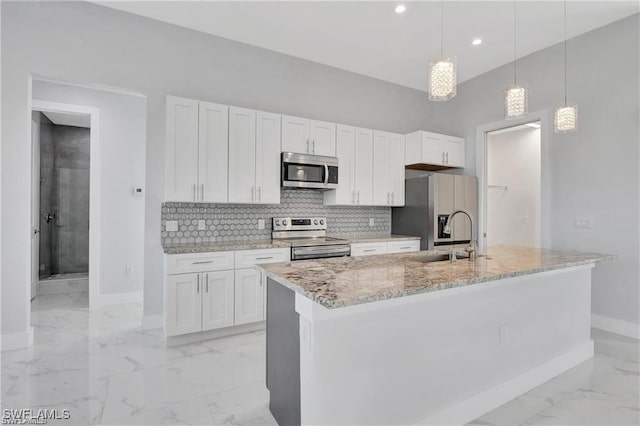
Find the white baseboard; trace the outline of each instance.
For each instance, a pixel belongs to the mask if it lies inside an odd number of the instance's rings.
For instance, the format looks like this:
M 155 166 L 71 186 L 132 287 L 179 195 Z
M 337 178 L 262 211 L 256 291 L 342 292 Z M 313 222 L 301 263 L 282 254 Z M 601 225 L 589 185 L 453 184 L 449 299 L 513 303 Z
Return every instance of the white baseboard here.
M 143 299 L 143 293 L 140 291 L 136 292 L 118 293 L 113 294 L 101 295 L 91 295 L 90 300 L 91 308 L 95 308 L 112 305 L 119 304 L 138 303 L 142 303 Z
M 571 351 L 557 357 L 487 390 L 429 417 L 417 424 L 424 425 L 464 425 L 480 417 L 490 411 L 502 405 L 568 370 L 573 367 L 593 357 L 594 351 L 593 341 L 589 340 Z
M 592 314 L 591 319 L 592 327 L 609 332 L 637 339 L 640 339 L 640 324 L 635 323 L 614 318 L 597 314 Z
M 221 329 L 198 332 L 183 335 L 173 336 L 166 337 L 166 343 L 167 347 L 175 346 L 224 337 L 240 334 L 263 330 L 266 328 L 266 321 L 262 321 L 253 323 L 227 327 Z
M 4 351 L 8 351 L 27 348 L 32 345 L 33 341 L 33 327 L 29 327 L 27 331 L 16 333 L 2 334 L 1 339 L 1 349 L 4 353 Z
M 163 327 L 163 314 L 156 314 L 154 315 L 147 315 L 143 316 L 142 321 L 142 330 L 148 330 L 155 329 Z

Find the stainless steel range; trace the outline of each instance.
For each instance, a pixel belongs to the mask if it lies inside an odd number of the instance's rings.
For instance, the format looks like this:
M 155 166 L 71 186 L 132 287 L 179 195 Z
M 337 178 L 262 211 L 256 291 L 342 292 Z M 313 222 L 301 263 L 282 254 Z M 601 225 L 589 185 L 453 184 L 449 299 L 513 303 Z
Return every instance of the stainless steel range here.
M 327 222 L 325 217 L 317 218 L 273 218 L 272 229 L 272 239 L 285 241 L 291 245 L 291 261 L 299 260 L 350 256 L 350 241 L 343 239 L 328 237 L 326 236 Z

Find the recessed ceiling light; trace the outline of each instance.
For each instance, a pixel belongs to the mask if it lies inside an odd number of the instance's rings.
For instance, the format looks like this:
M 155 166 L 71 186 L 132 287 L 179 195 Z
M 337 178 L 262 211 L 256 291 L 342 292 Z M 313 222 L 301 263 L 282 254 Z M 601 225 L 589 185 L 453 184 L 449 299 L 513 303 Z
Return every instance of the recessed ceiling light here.
M 405 12 L 406 10 L 406 6 L 402 4 L 396 6 L 395 11 L 397 14 L 401 14 Z
M 472 42 L 472 45 L 477 46 L 483 43 L 482 39 L 478 38 L 475 38 Z

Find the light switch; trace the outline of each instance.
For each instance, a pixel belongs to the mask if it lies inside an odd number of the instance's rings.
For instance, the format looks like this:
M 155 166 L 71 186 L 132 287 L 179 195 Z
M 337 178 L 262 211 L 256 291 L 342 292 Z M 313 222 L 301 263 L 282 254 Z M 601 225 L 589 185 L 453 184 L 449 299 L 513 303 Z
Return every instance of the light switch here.
M 205 230 L 206 228 L 206 224 L 205 220 L 201 219 L 202 220 L 198 220 L 198 230 Z
M 166 231 L 169 232 L 174 232 L 178 231 L 178 221 L 173 220 L 171 221 L 166 221 L 165 226 Z
M 375 224 L 374 218 L 369 218 L 369 227 L 373 227 Z
M 578 229 L 592 229 L 593 227 L 593 218 L 589 217 L 575 217 L 574 220 L 574 227 Z
M 263 219 L 258 219 L 258 229 L 260 230 L 264 230 L 265 228 L 265 220 Z

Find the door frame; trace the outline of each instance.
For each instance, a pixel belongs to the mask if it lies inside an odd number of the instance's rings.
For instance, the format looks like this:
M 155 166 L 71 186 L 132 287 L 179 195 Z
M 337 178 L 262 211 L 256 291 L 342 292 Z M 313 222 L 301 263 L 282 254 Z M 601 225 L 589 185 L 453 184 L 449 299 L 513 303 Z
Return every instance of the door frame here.
M 550 130 L 549 110 L 534 111 L 522 118 L 510 120 L 501 120 L 476 127 L 476 173 L 478 180 L 478 209 L 477 228 L 478 246 L 482 248 L 486 247 L 487 213 L 487 133 L 538 121 L 540 122 L 541 148 L 541 173 L 540 216 L 540 242 L 541 248 L 551 248 L 551 165 L 549 152 Z
M 98 306 L 100 282 L 100 244 L 100 167 L 100 110 L 94 107 L 41 100 L 37 99 L 31 99 L 31 111 L 68 113 L 90 115 L 90 159 L 89 174 L 90 178 L 89 215 L 89 307 L 94 308 Z M 32 180 L 31 194 L 35 189 L 36 183 Z M 34 176 L 35 170 L 31 170 L 31 176 Z M 28 307 L 29 314 L 31 307 L 29 302 Z M 41 183 L 37 182 L 38 188 Z

